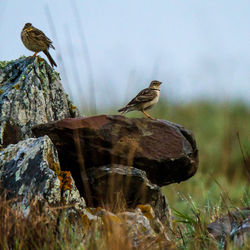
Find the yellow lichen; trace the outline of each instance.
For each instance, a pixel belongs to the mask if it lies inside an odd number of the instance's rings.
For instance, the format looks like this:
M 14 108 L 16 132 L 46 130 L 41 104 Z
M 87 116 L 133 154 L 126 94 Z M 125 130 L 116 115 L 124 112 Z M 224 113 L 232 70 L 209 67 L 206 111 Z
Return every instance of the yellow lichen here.
M 20 84 L 17 84 L 12 87 L 15 88 L 17 91 L 20 87 Z
M 78 107 L 74 106 L 71 102 L 70 104 L 70 107 L 68 107 L 72 110 L 76 109 Z
M 136 208 L 139 208 L 145 217 L 146 217 L 150 220 L 156 217 L 155 216 L 155 215 L 153 210 L 151 206 L 147 204 L 146 205 L 142 204 L 140 204 L 136 206 L 138 207 Z
M 57 176 L 60 175 L 61 171 L 60 165 L 56 162 L 53 162 L 53 163 L 49 165 L 50 169 L 54 171 Z
M 82 222 L 85 228 L 88 228 L 89 227 L 91 223 L 87 215 L 85 214 L 84 214 L 81 216 Z
M 68 171 L 62 171 L 59 164 L 58 163 L 54 161 L 52 151 L 49 151 L 47 158 L 48 164 L 49 164 L 49 168 L 54 171 L 54 172 L 60 181 L 60 188 L 63 192 L 67 190 L 72 190 L 73 186 L 72 185 L 71 173 Z

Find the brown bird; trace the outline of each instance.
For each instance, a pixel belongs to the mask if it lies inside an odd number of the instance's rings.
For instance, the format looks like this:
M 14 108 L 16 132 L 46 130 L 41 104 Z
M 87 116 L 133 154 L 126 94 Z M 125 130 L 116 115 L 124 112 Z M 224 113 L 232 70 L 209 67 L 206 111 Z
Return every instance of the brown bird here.
M 36 28 L 30 23 L 26 23 L 23 28 L 21 33 L 21 37 L 22 41 L 26 48 L 34 52 L 35 52 L 33 56 L 34 57 L 36 56 L 38 52 L 43 51 L 44 53 L 47 57 L 52 67 L 55 66 L 57 66 L 55 62 L 51 56 L 48 50 L 50 48 L 51 48 L 55 49 L 53 45 L 52 46 L 52 41 L 40 30 Z
M 138 93 L 136 97 L 131 100 L 125 107 L 117 111 L 122 113 L 123 114 L 134 110 L 137 110 L 143 112 L 146 117 L 153 119 L 149 114 L 144 111 L 149 109 L 158 102 L 160 94 L 160 86 L 162 82 L 160 82 L 155 80 L 150 83 L 149 87 L 144 89 Z

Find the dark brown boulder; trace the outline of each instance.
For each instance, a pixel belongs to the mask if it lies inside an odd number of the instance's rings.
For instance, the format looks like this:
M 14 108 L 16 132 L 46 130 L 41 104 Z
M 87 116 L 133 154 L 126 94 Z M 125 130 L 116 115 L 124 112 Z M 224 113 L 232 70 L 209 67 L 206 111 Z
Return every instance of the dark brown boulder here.
M 161 192 L 160 187 L 152 183 L 148 180 L 145 172 L 134 167 L 112 164 L 114 165 L 109 165 L 103 166 L 96 168 L 91 168 L 87 170 L 87 174 L 88 178 L 85 180 L 89 183 L 92 200 L 95 207 L 105 205 L 114 211 L 117 209 L 117 204 L 121 205 L 122 202 L 125 202 L 124 206 L 131 208 L 136 208 L 137 205 L 142 204 L 150 204 L 152 207 L 156 215 L 161 221 L 165 223 L 170 220 L 170 214 L 166 198 Z M 86 193 L 83 197 L 87 197 Z
M 187 130 L 181 126 L 164 120 L 153 120 L 141 118 L 128 118 L 118 115 L 113 116 L 102 115 L 86 118 L 75 118 L 67 119 L 34 126 L 33 131 L 36 136 L 48 135 L 50 137 L 57 149 L 62 170 L 70 170 L 77 184 L 81 182 L 81 175 L 84 175 L 85 169 L 111 164 L 116 164 L 134 167 L 145 171 L 150 181 L 161 186 L 176 182 L 184 181 L 194 175 L 198 166 L 198 152 L 194 137 L 191 131 Z

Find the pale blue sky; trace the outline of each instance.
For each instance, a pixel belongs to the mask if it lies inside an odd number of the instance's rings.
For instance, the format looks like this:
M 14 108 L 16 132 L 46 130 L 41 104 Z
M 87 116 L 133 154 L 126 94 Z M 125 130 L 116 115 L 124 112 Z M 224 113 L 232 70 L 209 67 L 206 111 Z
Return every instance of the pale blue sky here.
M 37 1 L 31 0 L 0 0 L 0 60 L 11 60 L 23 55 L 33 55 L 23 45 L 20 39 L 20 33 L 23 26 L 26 22 L 30 22 L 36 27 L 44 31 L 47 36 L 53 40 L 56 51 L 50 50 L 53 57 L 59 66 L 55 69 L 62 74 L 62 82 L 66 90 L 72 94 L 75 101 L 89 103 L 89 81 L 91 81 L 95 89 L 98 107 L 105 105 L 111 105 L 122 106 L 140 90 L 148 85 L 151 80 L 155 79 L 165 82 L 162 86 L 163 98 L 168 98 L 174 100 L 187 101 L 206 98 L 223 100 L 239 99 L 250 100 L 250 1 L 219 0 L 153 0 L 70 0 L 41 0 Z M 92 81 L 89 75 L 89 66 L 88 61 L 76 18 L 72 2 L 74 2 L 79 14 L 84 32 L 92 70 Z M 46 9 L 48 5 L 56 31 L 56 38 L 49 22 Z M 60 59 L 60 52 L 66 71 L 66 76 L 63 72 L 63 65 Z M 75 62 L 78 74 L 73 71 Z M 72 52 L 75 58 L 72 62 Z

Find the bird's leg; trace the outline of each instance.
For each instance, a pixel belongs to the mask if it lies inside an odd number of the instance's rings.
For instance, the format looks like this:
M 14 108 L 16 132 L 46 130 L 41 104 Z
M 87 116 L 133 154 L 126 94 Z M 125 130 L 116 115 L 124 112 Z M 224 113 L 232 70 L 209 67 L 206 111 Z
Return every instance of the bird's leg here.
M 150 119 L 154 120 L 155 118 L 152 117 L 143 110 L 142 111 L 146 117 L 150 118 Z
M 31 57 L 36 57 L 36 56 L 38 52 L 35 52 L 33 56 Z

